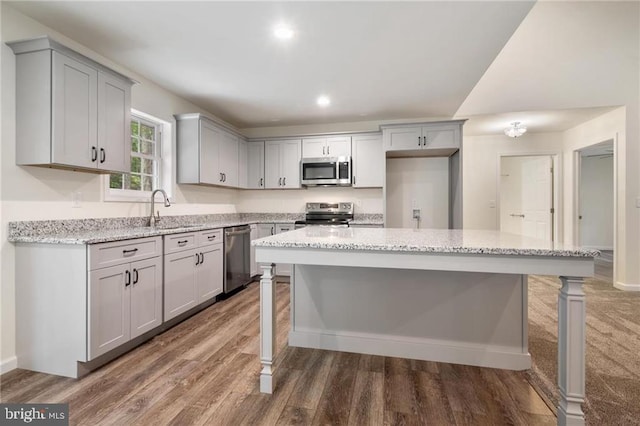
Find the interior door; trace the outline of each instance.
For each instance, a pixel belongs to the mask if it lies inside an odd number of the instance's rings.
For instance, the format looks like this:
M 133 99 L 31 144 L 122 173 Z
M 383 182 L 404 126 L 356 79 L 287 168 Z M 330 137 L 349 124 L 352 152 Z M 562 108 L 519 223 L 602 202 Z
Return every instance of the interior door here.
M 552 240 L 553 174 L 553 160 L 551 156 L 524 156 L 520 157 L 502 157 L 501 162 L 500 211 L 501 216 L 500 227 L 502 231 L 513 233 L 530 237 L 547 240 Z

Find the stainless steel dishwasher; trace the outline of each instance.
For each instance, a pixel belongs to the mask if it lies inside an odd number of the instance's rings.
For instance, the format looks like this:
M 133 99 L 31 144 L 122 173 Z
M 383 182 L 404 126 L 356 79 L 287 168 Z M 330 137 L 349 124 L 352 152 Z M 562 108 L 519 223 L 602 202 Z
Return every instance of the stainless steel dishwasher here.
M 224 294 L 228 293 L 251 282 L 250 271 L 250 226 L 246 225 L 242 226 L 224 228 L 224 248 L 225 252 L 224 273 Z

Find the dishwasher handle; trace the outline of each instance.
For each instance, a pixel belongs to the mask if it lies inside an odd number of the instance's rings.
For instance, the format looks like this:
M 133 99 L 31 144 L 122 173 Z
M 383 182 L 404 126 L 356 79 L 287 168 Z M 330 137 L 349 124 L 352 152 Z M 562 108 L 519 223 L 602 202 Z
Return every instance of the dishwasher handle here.
M 245 235 L 250 233 L 250 229 L 248 226 L 247 228 L 239 230 L 235 230 L 234 228 L 229 229 L 225 229 L 225 236 L 236 236 Z

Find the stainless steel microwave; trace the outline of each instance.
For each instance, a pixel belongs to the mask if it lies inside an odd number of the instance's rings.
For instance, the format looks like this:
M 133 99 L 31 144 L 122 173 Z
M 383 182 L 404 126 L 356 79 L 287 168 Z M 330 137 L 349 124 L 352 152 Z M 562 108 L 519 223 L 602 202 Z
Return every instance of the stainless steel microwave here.
M 347 156 L 341 156 L 339 157 L 304 158 L 301 161 L 301 184 L 307 186 L 350 186 L 352 182 L 351 157 Z

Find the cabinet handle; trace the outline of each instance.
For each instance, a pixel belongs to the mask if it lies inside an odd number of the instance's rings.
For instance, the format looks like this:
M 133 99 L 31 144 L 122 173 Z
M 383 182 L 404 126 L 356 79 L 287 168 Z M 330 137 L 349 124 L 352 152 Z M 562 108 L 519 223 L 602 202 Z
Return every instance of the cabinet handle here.
M 188 243 L 188 240 L 182 240 L 177 242 L 178 246 L 182 247 L 183 246 Z
M 423 139 L 423 146 L 426 146 L 427 144 L 426 136 L 424 136 Z
M 131 283 L 131 274 L 129 270 L 126 270 L 125 273 L 125 287 L 129 286 Z
M 222 173 L 219 173 L 219 181 L 222 182 Z
M 263 185 L 263 178 L 260 178 L 260 181 L 259 186 L 262 187 Z
M 92 154 L 91 161 L 94 162 L 96 161 L 98 156 L 97 149 L 95 146 L 92 146 Z
M 138 281 L 138 270 L 134 268 L 133 271 L 133 284 L 136 284 Z
M 196 260 L 195 266 L 196 265 L 197 267 L 200 263 L 200 258 L 198 253 L 195 254 Z
M 226 182 L 226 173 L 223 173 L 223 182 Z
M 100 148 L 100 157 L 101 155 L 100 163 L 104 163 L 106 159 L 106 153 L 104 149 L 102 148 Z
M 323 145 L 323 155 L 325 155 L 325 148 Z
M 211 241 L 215 240 L 216 236 L 217 235 L 212 235 L 207 237 L 209 241 Z
M 421 138 L 422 137 L 418 136 L 418 146 L 421 146 Z
M 285 185 L 286 187 L 286 177 L 284 177 L 282 182 L 284 187 Z
M 200 253 L 200 264 L 203 264 L 204 262 L 204 254 L 202 253 Z
M 282 186 L 282 178 L 279 178 L 279 186 Z
M 330 153 L 330 148 L 331 147 L 327 146 L 327 155 L 331 154 Z
M 138 248 L 133 248 L 135 249 L 127 249 L 123 250 L 123 256 L 127 256 L 128 255 L 133 254 L 138 251 Z
M 353 179 L 353 185 L 356 185 L 356 177 L 354 174 Z
M 271 235 L 274 235 L 274 228 L 272 225 L 271 230 Z

